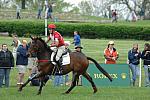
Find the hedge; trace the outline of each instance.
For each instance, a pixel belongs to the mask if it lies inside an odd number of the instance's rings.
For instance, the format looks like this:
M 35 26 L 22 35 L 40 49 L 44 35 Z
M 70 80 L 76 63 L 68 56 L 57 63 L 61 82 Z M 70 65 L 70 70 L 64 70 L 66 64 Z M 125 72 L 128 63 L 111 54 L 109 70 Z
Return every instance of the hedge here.
M 102 38 L 121 39 L 135 39 L 146 40 L 150 40 L 150 26 L 132 25 L 127 25 L 111 24 L 107 24 L 89 23 L 64 23 L 59 22 L 55 23 L 57 27 L 57 31 L 59 31 L 63 36 L 72 37 L 73 35 L 73 31 L 79 31 L 80 34 L 82 38 L 86 38 L 93 39 L 98 38 L 98 39 Z M 9 32 L 9 34 L 16 33 L 20 36 L 26 35 L 29 34 L 34 34 L 39 35 L 43 34 L 44 35 L 45 28 L 44 23 L 44 21 L 35 20 L 33 21 L 28 20 L 26 21 L 23 20 L 19 21 L 16 20 L 12 21 L 0 21 L 0 32 Z

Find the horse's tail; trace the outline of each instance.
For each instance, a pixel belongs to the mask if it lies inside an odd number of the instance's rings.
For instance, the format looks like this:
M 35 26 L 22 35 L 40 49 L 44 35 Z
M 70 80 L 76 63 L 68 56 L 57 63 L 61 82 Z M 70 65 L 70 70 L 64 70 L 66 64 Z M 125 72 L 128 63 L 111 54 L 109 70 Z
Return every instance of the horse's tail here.
M 99 70 L 100 71 L 107 77 L 108 77 L 109 80 L 112 81 L 112 77 L 100 66 L 97 62 L 97 61 L 90 57 L 87 57 L 87 59 L 93 62 L 94 62 L 94 63 Z

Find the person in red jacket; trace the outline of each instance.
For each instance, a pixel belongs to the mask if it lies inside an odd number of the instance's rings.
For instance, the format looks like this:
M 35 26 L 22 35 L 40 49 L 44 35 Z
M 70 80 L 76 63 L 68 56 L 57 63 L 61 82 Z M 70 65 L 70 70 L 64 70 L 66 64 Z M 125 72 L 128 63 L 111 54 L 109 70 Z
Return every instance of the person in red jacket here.
M 59 60 L 63 53 L 65 49 L 65 46 L 64 39 L 59 32 L 55 31 L 56 27 L 55 24 L 49 24 L 48 27 L 50 35 L 48 36 L 48 40 L 45 42 L 47 43 L 51 40 L 52 41 L 51 46 L 52 47 L 56 47 L 57 51 L 56 49 L 56 58 L 55 56 L 54 60 L 52 59 L 50 60 L 55 61 L 60 68 L 62 64 L 61 63 Z M 54 63 L 53 63 L 54 65 L 56 64 Z
M 108 64 L 116 64 L 116 60 L 118 59 L 119 55 L 115 48 L 114 47 L 114 41 L 109 41 L 108 46 L 104 51 L 105 63 Z

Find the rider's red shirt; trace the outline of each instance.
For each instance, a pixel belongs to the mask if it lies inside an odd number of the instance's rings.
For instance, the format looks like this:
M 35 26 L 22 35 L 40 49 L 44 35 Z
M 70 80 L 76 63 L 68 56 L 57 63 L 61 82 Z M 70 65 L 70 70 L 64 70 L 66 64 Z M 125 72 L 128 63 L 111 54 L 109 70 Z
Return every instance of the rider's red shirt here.
M 48 38 L 50 41 L 51 39 L 53 43 L 52 44 L 56 41 L 58 41 L 59 42 L 58 47 L 65 45 L 64 40 L 60 33 L 56 31 L 54 33 L 49 35 Z

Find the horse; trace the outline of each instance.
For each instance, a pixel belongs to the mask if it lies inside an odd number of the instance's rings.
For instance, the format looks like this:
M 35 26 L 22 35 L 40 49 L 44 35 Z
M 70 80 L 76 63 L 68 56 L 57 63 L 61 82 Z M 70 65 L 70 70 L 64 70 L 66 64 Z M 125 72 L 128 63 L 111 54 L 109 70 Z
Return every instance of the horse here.
M 34 38 L 31 37 L 32 41 L 32 42 L 28 51 L 29 54 L 35 53 L 37 54 L 38 64 L 37 68 L 38 66 L 39 73 L 28 79 L 24 84 L 19 87 L 19 91 L 22 91 L 23 87 L 24 87 L 32 80 L 36 78 L 40 78 L 41 80 L 41 82 L 40 87 L 38 91 L 38 95 L 41 94 L 42 88 L 46 83 L 48 80 L 47 75 L 54 75 L 54 72 L 55 66 L 50 59 L 51 57 L 52 52 L 53 52 L 48 46 L 45 42 L 45 41 L 38 37 Z M 73 73 L 72 82 L 70 88 L 64 93 L 66 94 L 70 93 L 71 90 L 75 87 L 78 80 L 79 80 L 79 76 L 82 75 L 90 82 L 92 86 L 94 91 L 93 93 L 95 93 L 97 92 L 97 88 L 94 82 L 93 81 L 91 76 L 87 73 L 87 69 L 89 65 L 89 60 L 93 62 L 96 66 L 100 72 L 101 71 L 110 81 L 112 81 L 112 77 L 97 63 L 97 61 L 90 57 L 84 56 L 86 55 L 81 52 L 76 52 L 74 51 L 69 53 L 70 57 L 70 64 L 65 65 L 61 67 L 62 69 L 61 75 L 64 75 L 72 71 Z

